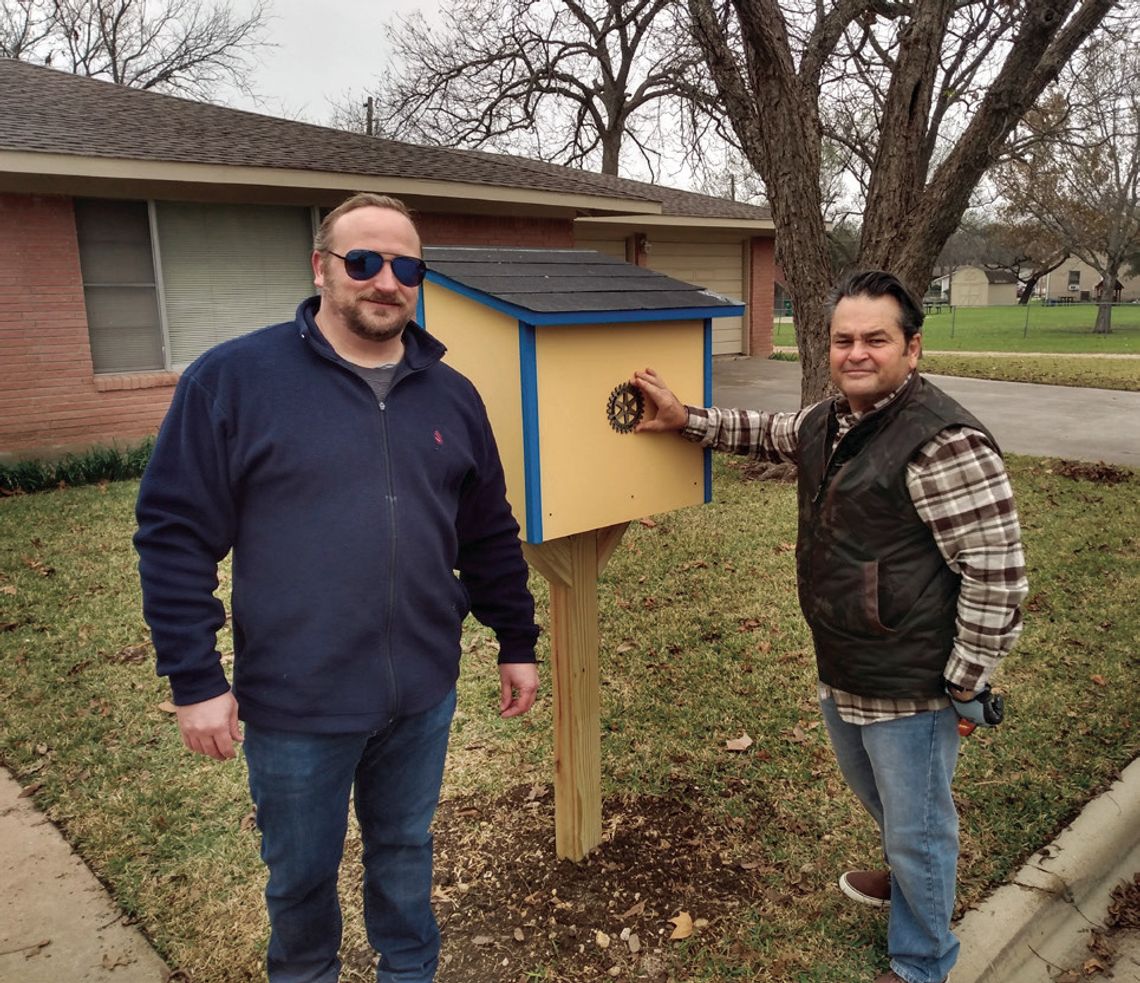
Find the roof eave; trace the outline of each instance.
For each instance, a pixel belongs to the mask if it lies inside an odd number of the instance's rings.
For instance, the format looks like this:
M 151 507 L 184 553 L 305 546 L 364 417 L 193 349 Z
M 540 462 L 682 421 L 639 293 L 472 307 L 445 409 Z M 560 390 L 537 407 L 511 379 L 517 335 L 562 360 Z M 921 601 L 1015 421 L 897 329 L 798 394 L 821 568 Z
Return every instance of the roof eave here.
M 575 224 L 590 225 L 591 227 L 610 228 L 622 230 L 636 224 L 638 228 L 647 227 L 715 229 L 732 230 L 775 235 L 775 225 L 771 219 L 722 218 L 699 216 L 681 216 L 666 214 L 650 215 L 635 215 L 627 213 L 599 216 L 583 216 L 576 219 Z
M 563 208 L 594 213 L 635 214 L 649 218 L 661 214 L 661 204 L 654 201 L 494 185 L 331 171 L 135 159 L 0 149 L 0 175 L 9 186 L 22 177 L 28 180 L 30 190 L 39 190 L 45 183 L 95 180 L 156 185 L 244 186 L 261 189 L 329 191 L 381 191 L 405 198 L 429 199 L 441 202 L 484 202 Z

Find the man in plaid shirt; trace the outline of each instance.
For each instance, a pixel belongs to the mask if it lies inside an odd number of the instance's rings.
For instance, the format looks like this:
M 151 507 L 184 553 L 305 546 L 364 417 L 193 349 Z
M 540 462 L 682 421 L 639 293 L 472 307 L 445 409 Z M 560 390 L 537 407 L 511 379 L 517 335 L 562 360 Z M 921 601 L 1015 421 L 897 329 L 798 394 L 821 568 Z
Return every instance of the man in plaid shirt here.
M 958 820 L 950 788 L 959 748 L 958 720 L 991 723 L 989 676 L 1021 631 L 1020 603 L 1028 593 L 1019 525 L 1011 489 L 997 445 L 980 421 L 918 373 L 923 312 L 897 278 L 880 270 L 853 274 L 835 289 L 829 305 L 830 375 L 841 395 L 795 412 L 775 413 L 683 406 L 651 368 L 632 377 L 657 413 L 637 426 L 638 433 L 675 431 L 706 447 L 766 460 L 796 462 L 799 472 L 798 588 L 816 650 L 821 709 L 843 776 L 879 827 L 889 869 L 847 871 L 839 887 L 853 900 L 890 910 L 888 945 L 891 968 L 874 983 L 940 983 L 946 979 L 960 947 L 950 928 L 958 851 Z

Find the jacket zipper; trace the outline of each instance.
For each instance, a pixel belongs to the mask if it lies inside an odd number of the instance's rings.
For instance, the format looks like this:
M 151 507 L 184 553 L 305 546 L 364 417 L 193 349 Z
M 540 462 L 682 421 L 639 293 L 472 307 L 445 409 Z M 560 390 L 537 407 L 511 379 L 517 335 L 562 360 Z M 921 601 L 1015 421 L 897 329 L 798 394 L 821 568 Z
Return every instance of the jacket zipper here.
M 392 627 L 395 615 L 396 601 L 397 526 L 396 499 L 393 485 L 389 435 L 387 424 L 387 398 L 377 405 L 380 416 L 383 451 L 387 481 L 386 499 L 389 515 L 391 533 L 390 537 L 388 609 L 385 629 L 384 654 L 392 696 L 393 695 L 389 725 L 396 720 L 401 700 L 394 668 L 392 650 Z

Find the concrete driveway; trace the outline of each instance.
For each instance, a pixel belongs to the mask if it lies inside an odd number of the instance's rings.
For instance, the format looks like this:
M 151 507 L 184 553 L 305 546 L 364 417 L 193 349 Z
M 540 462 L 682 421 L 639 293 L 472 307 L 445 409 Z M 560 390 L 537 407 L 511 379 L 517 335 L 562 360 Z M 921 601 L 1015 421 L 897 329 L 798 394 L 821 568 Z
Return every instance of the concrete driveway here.
M 1090 461 L 1140 468 L 1140 392 L 1133 392 L 994 381 L 931 375 L 932 381 L 977 416 L 992 431 L 1004 452 Z M 767 410 L 793 410 L 800 407 L 800 374 L 798 362 L 721 355 L 713 360 L 713 403 L 718 406 Z

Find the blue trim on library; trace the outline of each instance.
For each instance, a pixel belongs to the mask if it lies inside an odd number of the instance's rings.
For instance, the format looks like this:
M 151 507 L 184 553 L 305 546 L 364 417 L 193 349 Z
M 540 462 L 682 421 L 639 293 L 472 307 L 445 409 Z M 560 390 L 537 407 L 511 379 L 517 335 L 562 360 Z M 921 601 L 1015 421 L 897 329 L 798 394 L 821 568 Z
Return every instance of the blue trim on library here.
M 712 319 L 707 317 L 704 322 L 703 343 L 703 405 L 707 407 L 712 405 L 713 393 L 712 340 L 713 340 Z M 705 448 L 703 454 L 704 492 L 704 503 L 712 502 L 712 448 Z
M 542 525 L 542 501 L 537 369 L 535 325 L 519 320 L 519 357 L 525 492 L 526 541 L 535 544 L 543 542 Z

